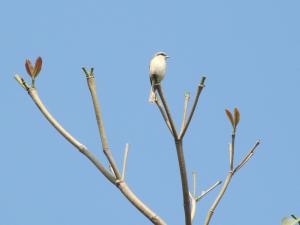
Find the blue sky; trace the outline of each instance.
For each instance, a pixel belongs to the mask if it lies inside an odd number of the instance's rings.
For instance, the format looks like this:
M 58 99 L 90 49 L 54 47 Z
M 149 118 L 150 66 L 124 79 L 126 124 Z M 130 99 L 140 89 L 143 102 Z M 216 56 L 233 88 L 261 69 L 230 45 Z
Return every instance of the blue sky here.
M 200 76 L 207 75 L 206 87 L 203 92 L 198 107 L 184 141 L 186 162 L 189 175 L 194 170 L 198 172 L 198 191 L 205 189 L 219 179 L 224 180 L 228 170 L 228 145 L 231 131 L 223 109 L 237 106 L 240 110 L 241 119 L 237 134 L 236 155 L 237 162 L 259 138 L 262 142 L 253 158 L 233 179 L 210 224 L 250 225 L 255 224 L 279 224 L 282 217 L 293 213 L 300 216 L 299 191 L 299 126 L 300 41 L 299 20 L 299 1 L 256 0 L 250 1 L 108 1 L 87 0 L 83 1 L 11 1 L 2 1 L 0 18 L 1 32 L 1 121 L 0 194 L 0 225 L 15 225 L 150 224 L 93 166 L 55 131 L 41 115 L 29 97 L 12 78 L 16 72 L 28 79 L 23 65 L 26 58 L 34 59 L 41 55 L 45 63 L 36 83 L 41 97 L 49 109 L 65 128 L 86 145 L 106 164 L 101 149 L 91 102 L 84 75 L 81 70 L 82 66 L 95 67 L 96 80 L 109 142 L 116 160 L 121 165 L 125 143 L 130 143 L 126 178 L 129 185 L 137 195 L 170 224 L 178 225 L 183 223 L 184 218 L 179 173 L 173 141 L 156 107 L 147 103 L 149 91 L 148 63 L 154 53 L 163 50 L 171 56 L 163 86 L 173 115 L 178 128 L 181 120 L 185 91 L 190 91 L 193 99 Z M 217 193 L 216 189 L 198 204 L 195 224 L 203 224 L 206 213 Z

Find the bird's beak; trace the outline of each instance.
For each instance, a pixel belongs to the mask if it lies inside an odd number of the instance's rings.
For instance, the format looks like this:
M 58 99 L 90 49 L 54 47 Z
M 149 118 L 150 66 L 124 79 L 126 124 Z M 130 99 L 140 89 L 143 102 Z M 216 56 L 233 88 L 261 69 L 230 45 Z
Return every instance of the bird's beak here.
M 170 58 L 170 55 L 169 57 L 167 54 L 166 59 Z

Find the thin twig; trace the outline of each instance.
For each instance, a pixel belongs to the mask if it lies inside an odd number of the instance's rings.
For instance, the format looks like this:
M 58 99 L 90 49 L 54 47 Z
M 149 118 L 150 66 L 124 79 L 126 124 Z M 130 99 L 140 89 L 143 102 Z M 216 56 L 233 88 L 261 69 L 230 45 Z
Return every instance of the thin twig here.
M 162 105 L 160 100 L 157 98 L 155 98 L 155 102 L 159 109 L 159 110 L 161 113 L 166 123 L 166 124 L 170 131 L 172 135 L 173 135 L 171 126 L 167 116 Z
M 246 155 L 236 167 L 233 172 L 235 173 L 246 164 L 248 160 L 253 156 L 255 151 L 257 147 L 260 143 L 260 141 L 259 139 L 249 151 Z
M 170 111 L 165 98 L 160 84 L 158 83 L 159 84 L 155 84 L 155 88 L 156 88 L 158 92 L 160 97 L 165 110 L 168 120 L 169 121 L 172 132 L 173 135 L 175 140 L 179 138 L 178 137 L 174 122 L 173 121 Z
M 122 175 L 121 179 L 123 180 L 125 179 L 125 175 L 127 160 L 128 155 L 129 145 L 127 142 L 125 148 L 124 152 L 123 165 L 122 171 Z
M 194 170 L 192 173 L 193 177 L 193 195 L 195 198 L 196 194 L 196 178 L 197 174 Z
M 92 99 L 98 127 L 102 145 L 103 151 L 109 162 L 112 168 L 117 179 L 121 179 L 121 176 L 119 170 L 115 161 L 112 154 L 108 144 L 105 130 L 101 112 L 100 107 L 99 101 L 96 92 L 96 86 L 94 78 L 93 69 L 89 72 L 84 68 L 82 68 L 86 76 L 88 85 Z
M 190 123 L 192 118 L 198 102 L 199 98 L 200 95 L 202 91 L 205 86 L 204 84 L 205 82 L 206 77 L 202 77 L 202 78 L 199 85 L 198 86 L 197 91 L 192 107 L 186 123 L 184 127 L 180 133 L 179 138 L 180 139 L 182 139 L 185 134 L 188 127 Z
M 186 123 L 186 117 L 188 105 L 190 98 L 190 93 L 188 92 L 186 92 L 185 95 L 184 107 L 183 114 L 182 122 L 181 131 L 181 133 L 184 128 Z
M 202 191 L 202 192 L 199 196 L 195 197 L 195 200 L 198 202 L 200 200 L 206 195 L 214 189 L 219 185 L 223 182 L 222 181 L 218 181 L 214 184 L 208 189 L 206 191 Z

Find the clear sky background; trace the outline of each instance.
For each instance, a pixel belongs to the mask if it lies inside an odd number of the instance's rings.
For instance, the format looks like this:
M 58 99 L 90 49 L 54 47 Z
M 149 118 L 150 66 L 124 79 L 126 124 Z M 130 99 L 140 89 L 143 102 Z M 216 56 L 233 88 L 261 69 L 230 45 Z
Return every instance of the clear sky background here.
M 292 213 L 300 216 L 299 192 L 300 126 L 299 116 L 300 52 L 300 2 L 295 0 L 285 1 L 273 0 L 231 1 L 99 1 L 95 0 L 77 1 L 21 1 L 11 0 L 0 2 L 1 47 L 0 92 L 1 107 L 0 208 L 0 225 L 48 225 L 151 224 L 96 169 L 93 165 L 59 135 L 42 116 L 26 93 L 12 77 L 18 72 L 29 81 L 24 66 L 24 59 L 42 56 L 44 61 L 43 69 L 36 82 L 41 98 L 56 118 L 76 137 L 87 146 L 106 164 L 101 149 L 91 101 L 81 66 L 95 67 L 96 80 L 108 137 L 116 161 L 121 165 L 125 143 L 130 143 L 126 180 L 135 193 L 171 225 L 182 225 L 184 220 L 180 179 L 174 143 L 157 108 L 147 102 L 149 91 L 148 63 L 156 51 L 165 51 L 171 56 L 163 86 L 178 128 L 181 121 L 185 91 L 190 91 L 193 98 L 202 74 L 207 76 L 206 86 L 184 142 L 186 161 L 191 183 L 192 170 L 198 171 L 198 191 L 206 189 L 218 179 L 224 180 L 228 170 L 228 144 L 230 140 L 231 128 L 223 110 L 228 107 L 232 109 L 236 106 L 240 109 L 241 119 L 237 134 L 236 151 L 236 164 L 259 138 L 262 142 L 253 158 L 233 179 L 210 224 L 247 225 L 259 224 L 271 225 L 280 224 L 281 218 Z M 206 213 L 217 194 L 217 189 L 199 203 L 194 224 L 203 224 Z

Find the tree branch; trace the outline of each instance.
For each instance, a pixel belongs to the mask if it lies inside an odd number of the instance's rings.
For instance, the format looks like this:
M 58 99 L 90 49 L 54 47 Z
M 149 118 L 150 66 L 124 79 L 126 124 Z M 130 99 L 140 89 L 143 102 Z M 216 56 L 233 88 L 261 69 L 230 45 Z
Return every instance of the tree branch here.
M 167 126 L 169 129 L 172 135 L 173 135 L 171 126 L 167 116 L 161 103 L 159 99 L 157 98 L 155 98 L 155 102 L 165 121 Z
M 175 125 L 172 118 L 170 111 L 165 98 L 161 87 L 160 83 L 156 83 L 158 84 L 155 84 L 155 88 L 156 88 L 158 92 L 160 97 L 165 110 L 168 120 L 169 121 L 172 132 L 173 135 L 175 140 L 179 138 L 178 137 Z
M 185 223 L 186 225 L 190 225 L 192 224 L 191 215 L 191 210 L 189 192 L 188 182 L 186 169 L 184 155 L 183 153 L 182 140 L 179 140 L 175 142 L 176 146 L 178 160 L 180 171 L 182 188 L 183 196 L 184 207 L 185 215 Z
M 128 186 L 124 181 L 119 181 L 121 182 L 117 185 L 120 190 L 129 201 L 144 215 L 154 224 L 159 225 L 167 225 L 165 221 L 157 215 L 150 209 L 133 193 Z
M 105 130 L 99 103 L 98 98 L 96 92 L 96 86 L 94 78 L 93 69 L 93 67 L 89 73 L 85 68 L 82 68 L 84 72 L 86 75 L 88 85 L 92 99 L 98 127 L 102 145 L 103 151 L 109 162 L 117 179 L 121 179 L 121 175 L 112 154 L 108 144 Z

